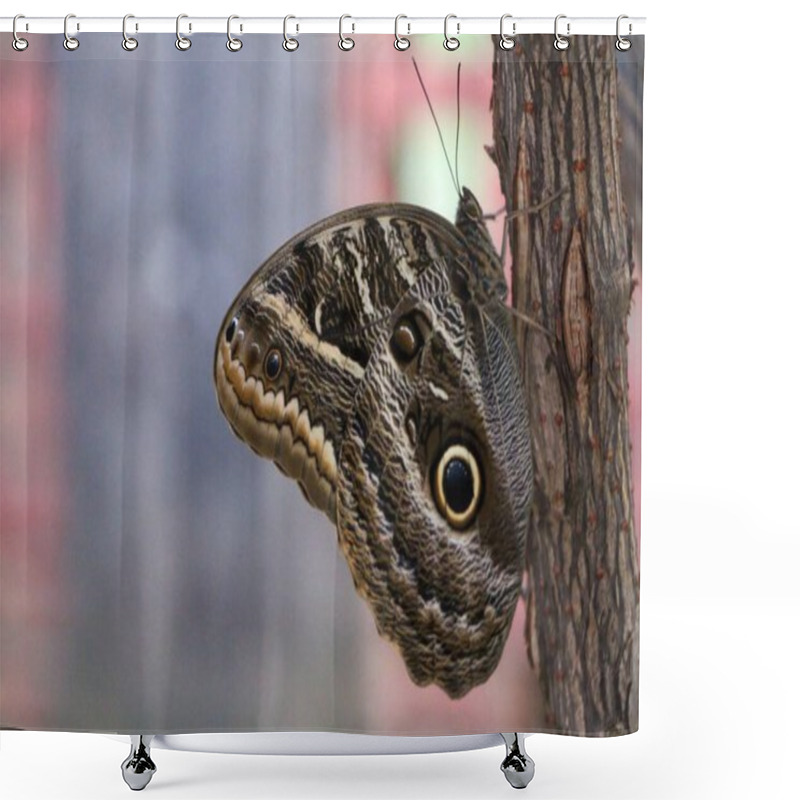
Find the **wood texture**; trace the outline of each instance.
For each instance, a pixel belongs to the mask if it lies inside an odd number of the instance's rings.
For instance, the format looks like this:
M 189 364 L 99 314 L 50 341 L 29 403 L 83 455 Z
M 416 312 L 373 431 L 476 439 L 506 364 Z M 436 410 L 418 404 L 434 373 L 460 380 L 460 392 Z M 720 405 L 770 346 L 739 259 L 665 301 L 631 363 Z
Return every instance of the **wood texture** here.
M 557 53 L 549 36 L 519 37 L 512 52 L 496 48 L 493 101 L 495 158 L 510 215 L 510 240 L 513 263 L 512 288 L 514 306 L 553 334 L 549 337 L 518 318 L 516 326 L 529 405 L 534 457 L 534 499 L 527 551 L 529 652 L 549 706 L 546 723 L 555 730 L 588 735 L 615 735 L 638 728 L 638 626 L 639 566 L 635 531 L 628 409 L 627 323 L 632 287 L 632 239 L 621 188 L 614 37 L 574 37 L 567 52 Z M 540 211 L 529 210 L 552 198 Z

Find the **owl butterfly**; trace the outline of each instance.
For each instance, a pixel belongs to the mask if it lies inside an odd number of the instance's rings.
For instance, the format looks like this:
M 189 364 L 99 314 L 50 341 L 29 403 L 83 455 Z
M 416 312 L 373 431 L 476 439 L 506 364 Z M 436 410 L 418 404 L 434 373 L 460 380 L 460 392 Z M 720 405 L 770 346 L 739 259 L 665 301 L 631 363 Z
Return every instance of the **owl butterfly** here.
M 270 256 L 243 287 L 223 319 L 216 345 L 214 372 L 219 404 L 236 435 L 298 482 L 305 499 L 332 519 L 357 592 L 369 603 L 379 632 L 399 649 L 411 678 L 419 685 L 435 683 L 456 699 L 490 677 L 500 658 L 520 592 L 532 481 L 532 463 L 527 412 L 507 306 L 503 268 L 474 195 L 461 189 L 455 224 L 422 207 L 398 203 L 373 204 L 342 211 L 302 231 Z

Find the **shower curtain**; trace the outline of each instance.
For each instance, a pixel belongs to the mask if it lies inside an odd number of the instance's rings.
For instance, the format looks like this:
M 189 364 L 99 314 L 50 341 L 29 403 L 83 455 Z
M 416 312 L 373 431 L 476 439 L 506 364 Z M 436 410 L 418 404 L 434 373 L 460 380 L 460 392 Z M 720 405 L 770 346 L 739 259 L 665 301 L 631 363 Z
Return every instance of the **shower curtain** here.
M 405 735 L 463 734 L 505 730 L 612 736 L 638 728 L 638 643 L 641 254 L 641 110 L 644 39 L 620 51 L 613 36 L 574 36 L 566 50 L 553 48 L 553 36 L 525 35 L 506 51 L 493 36 L 462 36 L 457 52 L 444 49 L 441 36 L 412 36 L 410 49 L 395 49 L 392 36 L 362 35 L 345 51 L 335 35 L 305 35 L 294 52 L 276 35 L 243 35 L 241 49 L 227 49 L 224 36 L 197 33 L 184 51 L 170 34 L 147 35 L 129 52 L 116 34 L 85 34 L 72 52 L 57 35 L 30 36 L 28 49 L 17 52 L 6 33 L 0 41 L 0 402 L 0 728 L 120 732 L 331 731 Z

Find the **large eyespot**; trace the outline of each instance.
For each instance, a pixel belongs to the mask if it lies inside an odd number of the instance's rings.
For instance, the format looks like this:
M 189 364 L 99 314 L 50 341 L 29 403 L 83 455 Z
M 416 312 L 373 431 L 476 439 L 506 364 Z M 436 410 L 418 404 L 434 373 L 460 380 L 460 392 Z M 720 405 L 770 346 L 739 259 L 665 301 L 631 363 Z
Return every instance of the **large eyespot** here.
M 423 343 L 423 337 L 413 315 L 406 315 L 399 320 L 394 329 L 390 342 L 392 353 L 400 364 L 408 364 L 418 353 Z
M 233 317 L 230 322 L 226 329 L 225 334 L 225 340 L 229 345 L 232 341 L 238 325 L 238 321 L 237 317 Z
M 265 372 L 267 377 L 271 380 L 275 380 L 280 374 L 282 369 L 283 363 L 281 352 L 276 348 L 272 348 L 268 353 L 265 360 Z
M 443 451 L 432 472 L 432 489 L 438 510 L 450 525 L 457 530 L 462 530 L 471 525 L 477 514 L 483 494 L 483 484 L 481 472 L 477 459 L 471 449 L 462 443 L 450 443 Z

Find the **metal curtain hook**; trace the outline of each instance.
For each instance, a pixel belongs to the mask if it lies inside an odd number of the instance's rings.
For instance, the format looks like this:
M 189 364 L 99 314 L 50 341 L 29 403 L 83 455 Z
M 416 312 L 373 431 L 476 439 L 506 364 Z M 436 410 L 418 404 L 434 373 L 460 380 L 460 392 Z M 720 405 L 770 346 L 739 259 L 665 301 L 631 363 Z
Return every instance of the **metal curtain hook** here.
M 554 30 L 555 35 L 554 48 L 560 51 L 566 50 L 569 46 L 569 40 L 558 32 L 558 24 L 560 19 L 565 19 L 568 17 L 564 14 L 560 14 L 555 17 Z M 567 36 L 570 36 L 570 24 L 568 21 L 567 26 Z
M 234 19 L 239 19 L 238 15 L 232 15 L 228 17 L 227 28 L 227 38 L 226 47 L 231 52 L 237 52 L 242 49 L 243 44 L 242 40 L 232 36 L 231 28 L 231 24 Z
M 457 19 L 456 14 L 448 14 L 444 20 L 444 38 L 443 47 L 449 51 L 454 51 L 458 49 L 460 45 L 460 40 L 456 37 L 449 36 L 448 31 L 449 19 Z M 460 22 L 456 22 L 456 33 L 460 34 Z
M 296 19 L 297 18 L 291 15 L 287 15 L 284 19 L 283 30 L 283 34 L 284 40 L 282 44 L 285 51 L 292 52 L 299 47 L 299 40 L 289 36 L 287 31 L 288 21 Z M 296 32 L 299 32 L 299 23 L 296 26 Z
M 627 15 L 620 15 L 617 19 L 616 30 L 617 40 L 615 44 L 616 50 L 623 52 L 629 50 L 633 43 L 628 39 L 621 36 L 621 21 L 624 19 L 629 19 Z M 629 22 L 628 27 L 628 35 L 631 35 L 632 31 L 632 26 Z
M 126 51 L 130 52 L 134 50 L 138 47 L 138 41 L 136 38 L 132 37 L 127 34 L 127 20 L 135 18 L 133 14 L 127 14 L 123 17 L 122 26 L 122 41 L 121 45 Z
M 191 46 L 192 42 L 189 38 L 185 37 L 181 34 L 180 25 L 182 19 L 188 18 L 188 14 L 179 14 L 176 19 L 176 40 L 175 44 L 177 49 L 184 51 L 188 50 Z M 191 24 L 190 26 L 190 32 L 191 30 Z
M 400 14 L 395 19 L 395 38 L 394 47 L 399 51 L 407 50 L 411 44 L 410 39 L 400 36 L 399 31 L 399 23 L 400 19 L 407 19 L 407 16 Z M 407 23 L 407 33 L 410 34 L 410 23 Z
M 503 14 L 500 20 L 500 34 L 499 45 L 502 50 L 511 50 L 515 45 L 515 38 L 509 36 L 504 33 L 504 23 L 506 19 L 512 18 L 512 14 Z M 512 22 L 512 35 L 516 34 L 516 23 Z
M 66 50 L 73 51 L 79 47 L 79 40 L 69 34 L 68 25 L 70 19 L 76 18 L 76 14 L 66 14 L 64 21 L 64 40 L 63 45 Z M 79 30 L 79 25 L 77 25 L 77 30 Z
M 13 38 L 12 41 L 12 47 L 19 52 L 26 50 L 29 44 L 28 40 L 19 36 L 17 32 L 17 23 L 19 19 L 24 19 L 25 15 L 18 14 L 13 18 L 12 29 Z
M 346 51 L 352 50 L 355 45 L 354 39 L 343 36 L 343 24 L 345 19 L 353 19 L 349 14 L 345 14 L 340 17 L 339 24 L 339 41 L 338 45 L 341 50 Z M 355 24 L 352 22 L 352 31 L 355 32 Z

